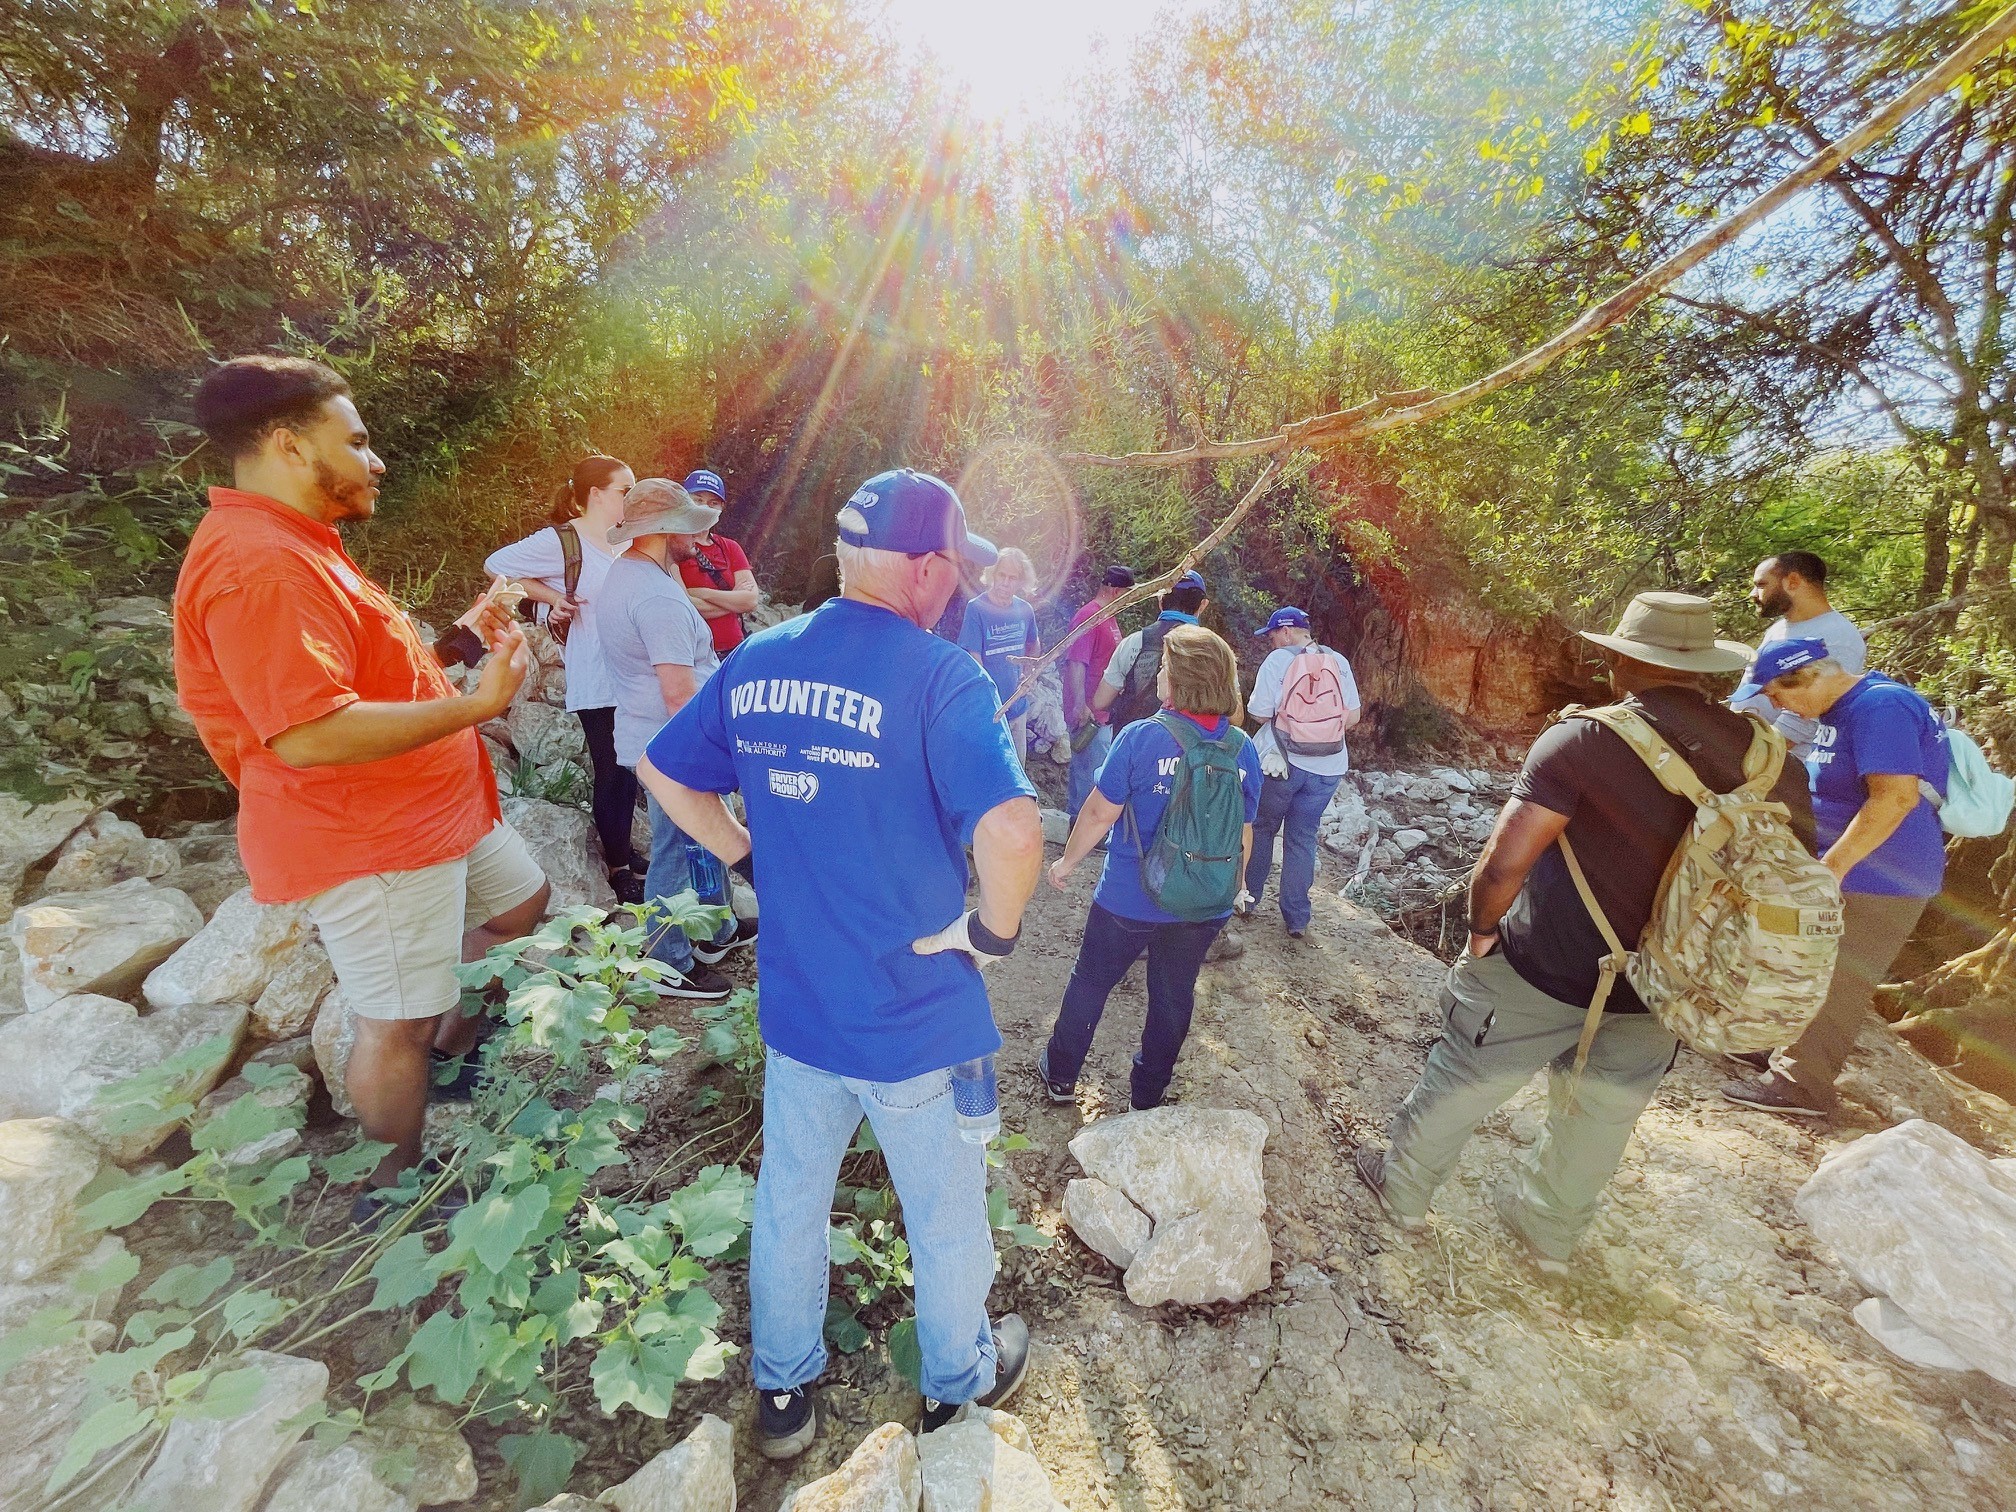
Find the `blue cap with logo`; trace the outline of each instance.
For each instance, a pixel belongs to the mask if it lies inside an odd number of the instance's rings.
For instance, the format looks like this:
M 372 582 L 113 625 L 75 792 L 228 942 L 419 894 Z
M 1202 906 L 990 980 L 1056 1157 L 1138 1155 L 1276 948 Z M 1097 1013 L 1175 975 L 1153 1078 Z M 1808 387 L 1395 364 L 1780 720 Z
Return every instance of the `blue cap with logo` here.
M 725 482 L 717 472 L 707 469 L 699 469 L 692 472 L 684 479 L 683 486 L 688 494 L 708 493 L 726 503 Z
M 1798 668 L 1823 660 L 1831 654 L 1824 640 L 1809 638 L 1770 643 L 1760 649 L 1743 682 L 1732 697 L 1738 700 L 1747 699 L 1755 696 L 1776 679 Z
M 954 549 L 969 562 L 984 566 L 993 564 L 1000 554 L 992 543 L 968 530 L 963 506 L 952 486 L 935 476 L 908 469 L 899 469 L 876 475 L 862 483 L 836 516 L 840 541 L 853 546 L 919 555 Z
M 1283 606 L 1275 610 L 1263 627 L 1254 632 L 1256 636 L 1265 636 L 1284 628 L 1310 629 L 1311 623 L 1306 611 L 1294 606 Z
M 1207 585 L 1201 574 L 1194 570 L 1186 572 L 1171 585 L 1170 591 L 1186 588 L 1193 588 L 1199 590 L 1206 590 Z

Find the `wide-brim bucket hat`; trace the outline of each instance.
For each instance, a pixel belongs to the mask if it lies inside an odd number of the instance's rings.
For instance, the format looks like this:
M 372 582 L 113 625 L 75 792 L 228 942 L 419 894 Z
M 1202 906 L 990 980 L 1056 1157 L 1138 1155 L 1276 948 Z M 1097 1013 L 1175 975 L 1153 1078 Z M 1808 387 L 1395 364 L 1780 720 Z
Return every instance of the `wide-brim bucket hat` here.
M 607 540 L 613 547 L 645 536 L 672 534 L 705 534 L 720 520 L 721 509 L 696 501 L 680 484 L 664 478 L 648 478 L 635 482 L 626 496 L 624 515 L 621 522 L 609 530 Z
M 1647 592 L 1632 598 L 1613 633 L 1578 632 L 1584 639 L 1636 661 L 1675 670 L 1711 674 L 1741 673 L 1748 666 L 1753 652 L 1745 643 L 1718 638 L 1712 603 L 1705 598 L 1674 592 Z

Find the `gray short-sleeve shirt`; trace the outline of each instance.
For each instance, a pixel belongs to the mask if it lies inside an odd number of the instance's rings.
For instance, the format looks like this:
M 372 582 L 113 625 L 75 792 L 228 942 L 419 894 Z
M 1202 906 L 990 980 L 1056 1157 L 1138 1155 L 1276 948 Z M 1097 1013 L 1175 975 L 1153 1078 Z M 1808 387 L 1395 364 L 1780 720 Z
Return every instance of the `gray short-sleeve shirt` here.
M 651 738 L 668 719 L 656 667 L 666 664 L 692 668 L 696 690 L 719 667 L 711 632 L 675 571 L 670 573 L 648 558 L 627 554 L 611 565 L 596 607 L 601 635 L 603 656 L 616 689 L 614 731 L 617 761 L 626 766 L 637 766 Z

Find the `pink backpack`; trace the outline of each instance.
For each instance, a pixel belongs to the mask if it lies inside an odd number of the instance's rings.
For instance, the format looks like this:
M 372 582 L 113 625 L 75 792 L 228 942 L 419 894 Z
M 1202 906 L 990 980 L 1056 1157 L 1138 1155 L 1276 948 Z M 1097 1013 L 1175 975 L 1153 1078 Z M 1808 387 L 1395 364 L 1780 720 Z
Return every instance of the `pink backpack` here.
M 1272 723 L 1281 749 L 1288 754 L 1315 756 L 1335 754 L 1344 749 L 1348 710 L 1335 658 L 1321 646 L 1313 642 L 1295 653 L 1284 677 L 1282 691 Z

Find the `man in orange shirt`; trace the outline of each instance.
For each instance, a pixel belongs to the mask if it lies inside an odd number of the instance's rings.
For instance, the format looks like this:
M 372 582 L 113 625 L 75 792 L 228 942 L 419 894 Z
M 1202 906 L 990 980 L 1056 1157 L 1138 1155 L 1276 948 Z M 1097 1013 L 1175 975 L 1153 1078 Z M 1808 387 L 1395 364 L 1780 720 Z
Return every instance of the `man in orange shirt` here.
M 454 1058 L 473 1048 L 479 1021 L 457 1015 L 456 963 L 537 926 L 550 892 L 543 874 L 500 813 L 491 766 L 473 727 L 506 712 L 530 665 L 522 632 L 496 614 L 480 615 L 493 651 L 474 691 L 459 695 L 400 607 L 346 555 L 336 525 L 372 516 L 383 469 L 342 377 L 301 358 L 244 357 L 212 370 L 195 395 L 198 425 L 233 462 L 235 487 L 210 489 L 210 509 L 194 533 L 176 588 L 175 657 L 179 700 L 240 797 L 239 845 L 257 901 L 307 903 L 358 1023 L 346 1084 L 365 1136 L 394 1146 L 371 1179 L 374 1190 L 392 1186 L 417 1162 L 434 1057 Z M 357 1204 L 360 1222 L 380 1209 L 370 1191 Z M 465 896 L 481 923 L 464 935 Z

